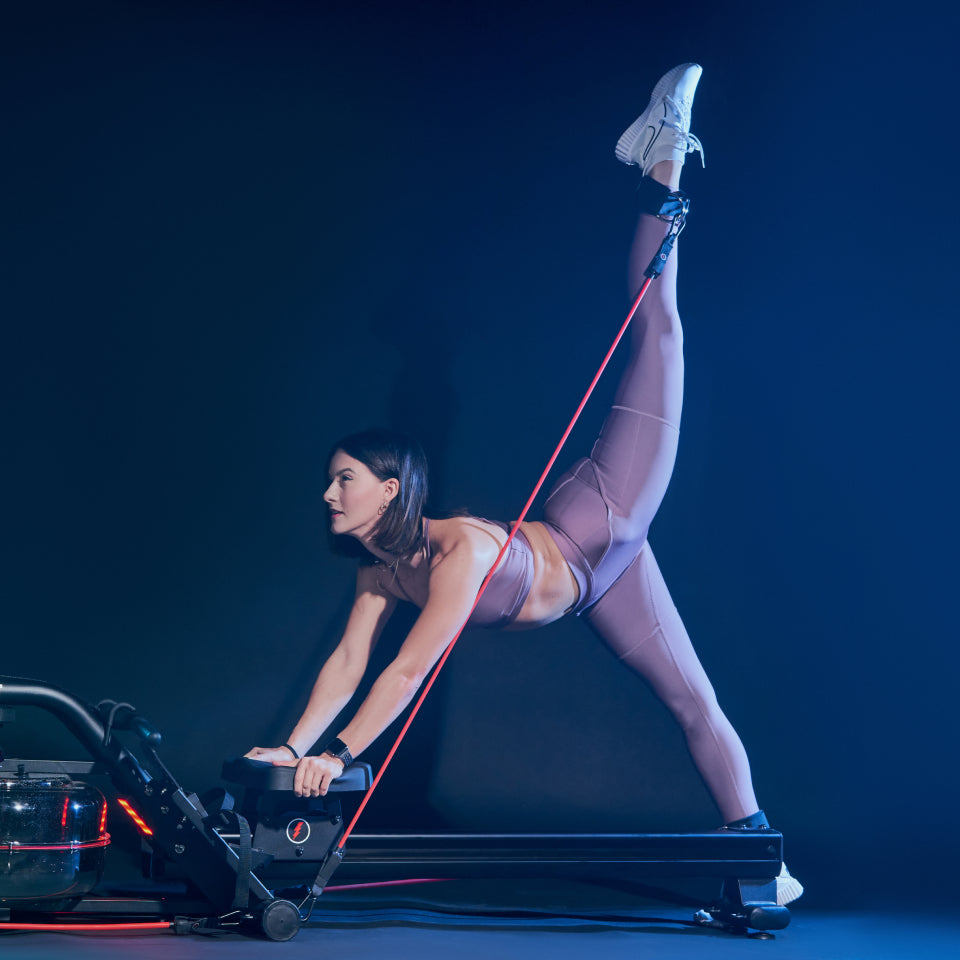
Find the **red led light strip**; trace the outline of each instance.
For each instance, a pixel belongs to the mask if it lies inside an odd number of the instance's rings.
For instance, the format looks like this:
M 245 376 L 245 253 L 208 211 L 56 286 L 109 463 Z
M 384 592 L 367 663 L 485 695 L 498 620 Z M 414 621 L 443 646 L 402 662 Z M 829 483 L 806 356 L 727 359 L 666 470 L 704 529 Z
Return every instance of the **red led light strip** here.
M 153 831 L 128 802 L 122 798 L 118 798 L 118 802 L 144 834 L 147 836 L 153 836 Z
M 22 853 L 28 853 L 36 851 L 68 851 L 90 849 L 107 846 L 110 842 L 110 834 L 103 834 L 98 839 L 87 841 L 73 841 L 57 844 L 35 844 L 12 842 L 0 843 L 0 852 L 11 853 L 17 852 Z

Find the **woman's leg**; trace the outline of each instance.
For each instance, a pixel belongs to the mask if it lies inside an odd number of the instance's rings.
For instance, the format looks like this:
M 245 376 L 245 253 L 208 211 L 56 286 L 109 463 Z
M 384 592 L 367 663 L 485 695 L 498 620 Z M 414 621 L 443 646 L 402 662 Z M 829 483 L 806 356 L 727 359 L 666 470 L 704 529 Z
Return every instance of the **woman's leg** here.
M 588 623 L 618 657 L 643 677 L 676 718 L 684 732 L 692 758 L 726 822 L 736 821 L 758 811 L 748 761 L 741 741 L 719 706 L 715 695 L 667 589 L 648 542 L 644 544 L 635 559 L 586 614 Z M 592 457 L 616 515 L 626 517 L 633 533 L 645 532 L 666 490 L 674 463 L 683 396 L 683 338 L 676 300 L 677 252 L 675 248 L 658 279 L 652 282 L 634 320 L 631 360 Z M 625 133 L 617 149 L 620 159 L 638 163 L 646 175 L 640 190 L 641 202 L 655 205 L 659 196 L 678 188 L 681 167 L 687 150 L 700 149 L 699 142 L 688 137 L 691 104 L 700 70 L 686 65 L 666 75 L 642 119 Z M 671 225 L 642 212 L 629 257 L 630 290 L 638 291 L 643 281 L 643 274 Z
M 580 462 L 560 480 L 546 503 L 545 518 L 573 541 L 584 556 L 589 591 L 579 604 L 593 630 L 630 666 L 644 678 L 672 712 L 684 730 L 693 759 L 727 822 L 755 813 L 757 808 L 744 747 L 721 711 L 646 541 L 647 531 L 667 489 L 676 456 L 683 397 L 683 336 L 676 300 L 677 252 L 675 248 L 660 276 L 651 283 L 633 318 L 628 362 L 591 457 Z M 684 155 L 700 143 L 689 135 L 690 108 L 700 68 L 685 64 L 666 75 L 658 85 L 647 109 L 618 142 L 617 157 L 629 163 L 638 163 L 645 175 L 639 191 L 641 210 L 629 258 L 630 291 L 635 295 L 643 281 L 643 274 L 672 225 L 656 215 L 668 193 L 677 188 Z
M 669 483 L 676 455 L 683 394 L 683 339 L 676 301 L 677 254 L 675 249 L 658 278 L 651 283 L 633 318 L 628 361 L 610 411 L 590 457 L 578 462 L 556 484 L 545 503 L 544 520 L 558 531 L 556 539 L 581 587 L 578 612 L 600 597 L 636 557 Z M 639 292 L 643 271 L 657 253 L 672 224 L 659 216 L 669 192 L 676 189 L 685 154 L 703 148 L 689 130 L 692 101 L 701 70 L 698 65 L 684 64 L 668 72 L 657 84 L 647 108 L 619 140 L 615 155 L 624 162 L 639 165 L 644 175 L 640 190 L 641 210 L 630 255 L 631 293 Z
M 645 545 L 636 559 L 606 594 L 585 613 L 586 621 L 616 655 L 642 677 L 673 714 L 683 730 L 692 757 L 726 824 L 753 814 L 758 810 L 747 756 L 740 739 L 718 705 L 714 691 L 695 652 L 680 617 L 672 601 L 649 544 Z
M 614 540 L 643 540 L 667 489 L 676 457 L 683 398 L 684 367 L 682 329 L 676 301 L 677 249 L 665 264 L 661 277 L 652 282 L 631 323 L 629 360 L 618 387 L 612 406 L 591 455 L 607 503 L 613 513 Z M 631 289 L 639 290 L 643 270 L 656 253 L 671 225 L 647 213 L 640 213 L 630 255 Z
M 672 600 L 645 536 L 667 488 L 676 456 L 683 391 L 683 335 L 676 303 L 677 258 L 675 249 L 660 278 L 652 282 L 633 322 L 630 363 L 590 459 L 611 514 L 612 547 L 595 572 L 600 590 L 612 578 L 613 582 L 585 615 L 589 624 L 619 658 L 640 675 L 667 706 L 683 729 L 691 755 L 726 823 L 754 814 L 758 808 L 745 749 L 720 707 Z M 669 225 L 642 213 L 631 252 L 631 283 L 639 290 L 642 273 L 658 249 Z M 621 551 L 636 557 L 622 574 Z M 644 544 L 637 557 L 636 538 Z
M 629 362 L 591 457 L 580 461 L 558 481 L 545 506 L 545 520 L 558 531 L 556 538 L 581 588 L 577 609 L 606 644 L 648 683 L 681 725 L 693 760 L 727 825 L 754 830 L 766 823 L 755 798 L 749 764 L 742 742 L 721 710 L 646 540 L 647 529 L 665 493 L 675 461 L 683 393 L 683 338 L 676 302 L 677 253 L 675 249 L 659 279 L 653 281 L 633 320 Z M 675 192 L 685 154 L 703 148 L 689 132 L 690 110 L 701 68 L 685 63 L 662 77 L 647 108 L 618 141 L 617 158 L 640 166 L 645 178 L 640 190 L 647 203 L 658 195 L 657 183 Z M 630 255 L 631 293 L 638 292 L 644 272 L 671 226 L 648 212 L 641 213 Z M 802 894 L 802 887 L 783 867 L 777 882 L 777 903 L 786 904 Z
M 544 520 L 562 533 L 556 539 L 572 567 L 579 568 L 581 592 L 578 611 L 603 594 L 637 555 L 668 486 L 676 456 L 683 395 L 683 334 L 676 303 L 676 249 L 666 264 L 660 278 L 652 282 L 632 321 L 627 362 L 612 405 L 590 456 L 578 462 L 557 481 L 544 506 Z M 652 214 L 640 214 L 631 251 L 631 281 L 639 289 L 641 272 L 655 255 L 671 225 Z
M 611 649 L 649 684 L 682 726 L 693 759 L 726 823 L 746 817 L 758 811 L 744 746 L 717 703 L 715 693 L 699 661 L 646 540 L 647 531 L 668 486 L 676 455 L 683 394 L 683 335 L 676 303 L 676 249 L 658 279 L 653 281 L 634 318 L 628 365 L 591 456 L 576 466 L 571 476 L 551 496 L 545 518 L 579 539 L 592 563 L 594 597 L 601 596 L 584 614 L 589 624 Z M 638 290 L 645 270 L 671 226 L 652 215 L 641 214 L 631 252 L 631 283 Z

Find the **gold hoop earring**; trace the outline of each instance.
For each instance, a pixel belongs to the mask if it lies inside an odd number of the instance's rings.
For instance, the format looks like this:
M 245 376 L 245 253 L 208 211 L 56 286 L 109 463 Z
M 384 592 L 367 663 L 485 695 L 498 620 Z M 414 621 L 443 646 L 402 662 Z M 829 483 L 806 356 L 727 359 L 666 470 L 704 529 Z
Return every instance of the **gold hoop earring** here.
M 380 506 L 378 510 L 378 516 L 382 516 L 386 510 L 388 505 L 385 501 Z

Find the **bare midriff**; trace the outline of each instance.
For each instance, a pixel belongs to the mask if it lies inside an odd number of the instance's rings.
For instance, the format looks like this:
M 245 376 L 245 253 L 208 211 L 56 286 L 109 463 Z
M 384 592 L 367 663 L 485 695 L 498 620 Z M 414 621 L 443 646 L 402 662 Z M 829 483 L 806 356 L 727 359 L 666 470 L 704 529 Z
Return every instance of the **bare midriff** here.
M 529 594 L 515 621 L 507 629 L 526 629 L 552 622 L 560 618 L 574 606 L 579 598 L 579 588 L 569 565 L 542 522 L 523 522 L 520 527 L 529 542 L 533 553 L 534 577 Z
M 503 628 L 507 630 L 529 629 L 547 624 L 560 618 L 574 606 L 579 598 L 579 590 L 575 579 L 565 559 L 542 522 L 522 522 L 520 529 L 530 544 L 533 557 L 533 581 L 528 595 L 518 615 L 511 624 Z M 480 518 L 470 517 L 461 520 L 480 527 L 491 534 L 501 548 L 509 535 L 499 527 Z

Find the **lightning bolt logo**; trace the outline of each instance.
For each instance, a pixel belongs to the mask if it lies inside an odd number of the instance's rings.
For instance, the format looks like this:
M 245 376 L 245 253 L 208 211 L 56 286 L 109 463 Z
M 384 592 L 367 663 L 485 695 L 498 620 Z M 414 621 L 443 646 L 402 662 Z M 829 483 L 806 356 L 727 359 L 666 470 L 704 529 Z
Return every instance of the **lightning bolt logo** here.
M 289 822 L 286 831 L 287 838 L 294 844 L 300 845 L 306 842 L 309 838 L 311 832 L 309 823 L 300 817 Z

